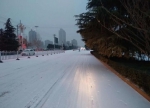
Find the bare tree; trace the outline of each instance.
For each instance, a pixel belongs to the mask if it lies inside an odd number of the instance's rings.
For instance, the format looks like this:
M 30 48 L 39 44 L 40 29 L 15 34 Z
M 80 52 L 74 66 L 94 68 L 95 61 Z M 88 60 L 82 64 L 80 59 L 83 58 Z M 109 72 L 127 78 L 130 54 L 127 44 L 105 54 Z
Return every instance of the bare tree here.
M 37 39 L 33 41 L 33 46 L 35 46 L 38 51 L 41 47 L 42 43 L 42 42 L 43 41 Z

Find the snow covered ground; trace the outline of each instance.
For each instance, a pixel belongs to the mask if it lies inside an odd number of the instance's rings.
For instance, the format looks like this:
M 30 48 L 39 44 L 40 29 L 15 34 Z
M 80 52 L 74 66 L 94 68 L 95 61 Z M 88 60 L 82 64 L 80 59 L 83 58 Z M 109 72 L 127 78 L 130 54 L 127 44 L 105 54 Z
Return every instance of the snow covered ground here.
M 82 52 L 74 51 L 67 51 L 64 53 L 46 56 L 32 57 L 29 59 L 25 58 L 21 58 L 19 61 L 15 60 L 5 60 L 5 62 L 0 64 L 0 108 L 150 108 L 150 102 L 149 102 L 129 86 L 108 69 L 94 57 L 90 53 L 89 51 L 80 51 Z

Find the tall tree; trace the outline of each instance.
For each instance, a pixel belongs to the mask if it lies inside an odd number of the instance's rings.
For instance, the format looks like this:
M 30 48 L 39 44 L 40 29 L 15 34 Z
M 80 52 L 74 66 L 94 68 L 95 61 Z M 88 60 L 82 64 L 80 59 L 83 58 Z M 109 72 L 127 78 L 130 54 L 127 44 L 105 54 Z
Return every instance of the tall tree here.
M 88 47 L 97 51 L 101 54 L 105 55 L 106 56 L 122 56 L 124 52 L 124 55 L 129 55 L 129 53 L 140 52 L 147 54 L 149 54 L 150 52 L 150 34 L 149 30 L 150 26 L 149 24 L 150 20 L 150 10 L 149 12 L 150 5 L 150 1 L 148 0 L 88 0 L 87 7 L 87 12 L 76 16 L 77 20 L 77 24 L 81 30 L 77 31 L 82 35 L 83 39 Z
M 4 41 L 3 43 L 4 37 L 4 33 L 3 29 L 0 29 L 0 50 L 1 52 L 4 45 Z
M 19 45 L 17 38 L 14 32 L 15 32 L 15 28 L 13 27 L 11 23 L 11 19 L 9 17 L 7 21 L 5 24 L 5 28 L 2 40 L 0 41 L 3 41 L 3 46 L 1 46 L 1 50 L 9 51 L 13 51 L 18 49 Z

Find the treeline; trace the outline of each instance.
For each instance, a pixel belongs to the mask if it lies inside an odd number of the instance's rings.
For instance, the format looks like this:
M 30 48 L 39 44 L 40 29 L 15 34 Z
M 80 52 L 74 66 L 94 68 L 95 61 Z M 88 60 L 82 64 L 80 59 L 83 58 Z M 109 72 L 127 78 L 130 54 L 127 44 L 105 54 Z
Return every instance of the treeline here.
M 5 28 L 4 29 L 0 29 L 0 51 L 14 51 L 18 50 L 19 45 L 16 34 L 13 32 L 15 32 L 15 28 L 12 26 L 10 18 L 8 18 L 7 22 L 5 24 Z
M 87 7 L 87 12 L 75 16 L 76 18 L 79 29 L 77 32 L 80 33 L 83 38 L 83 42 L 84 40 L 86 45 L 87 46 L 100 54 L 109 58 L 112 57 L 123 57 L 128 58 L 132 57 L 136 54 L 140 55 L 144 54 L 148 56 L 150 55 L 150 1 L 148 0 L 88 0 Z

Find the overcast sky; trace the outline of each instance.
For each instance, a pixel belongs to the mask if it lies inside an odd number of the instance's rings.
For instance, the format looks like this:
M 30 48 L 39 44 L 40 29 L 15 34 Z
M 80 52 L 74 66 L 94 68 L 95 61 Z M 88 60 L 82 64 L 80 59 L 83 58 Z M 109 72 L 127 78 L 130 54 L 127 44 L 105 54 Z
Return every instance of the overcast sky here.
M 56 37 L 58 37 L 58 32 L 60 28 L 64 29 L 66 32 L 66 39 L 70 41 L 70 40 L 75 39 L 77 40 L 79 45 L 82 46 L 85 44 L 81 41 L 81 37 L 79 33 L 78 35 L 76 32 L 78 29 L 79 28 L 75 25 L 76 23 L 74 15 L 77 15 L 81 13 L 86 12 L 86 8 L 87 0 L 0 0 L 0 28 L 4 28 L 4 27 L 3 23 L 6 22 L 7 18 L 11 18 L 13 26 L 16 26 L 21 21 L 26 26 L 25 35 L 25 36 L 29 36 L 28 35 L 29 30 L 34 29 L 36 28 L 33 26 L 39 26 L 37 30 L 39 33 L 42 39 L 42 41 L 45 41 L 46 39 L 53 40 L 53 34 L 56 34 Z

